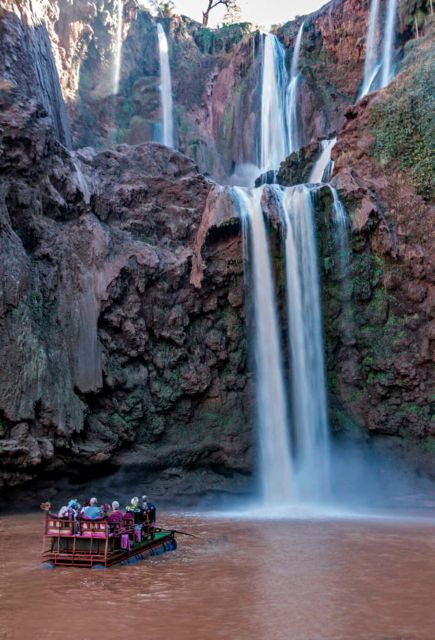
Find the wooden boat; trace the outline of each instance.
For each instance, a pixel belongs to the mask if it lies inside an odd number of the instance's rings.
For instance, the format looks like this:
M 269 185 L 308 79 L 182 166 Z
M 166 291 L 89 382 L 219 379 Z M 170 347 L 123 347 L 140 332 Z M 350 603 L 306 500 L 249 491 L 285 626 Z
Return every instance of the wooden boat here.
M 89 568 L 104 568 L 119 564 L 135 563 L 141 559 L 176 549 L 175 531 L 162 529 L 145 524 L 139 527 L 127 519 L 120 523 L 110 523 L 107 518 L 94 520 L 62 518 L 52 514 L 47 513 L 45 523 L 43 557 L 43 566 L 50 568 L 61 566 Z

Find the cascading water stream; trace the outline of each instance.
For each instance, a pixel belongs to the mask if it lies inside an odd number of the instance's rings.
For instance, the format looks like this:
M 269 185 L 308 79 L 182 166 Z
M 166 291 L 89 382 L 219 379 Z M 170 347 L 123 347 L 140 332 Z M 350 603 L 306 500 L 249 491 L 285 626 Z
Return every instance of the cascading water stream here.
M 327 182 L 330 178 L 332 174 L 334 165 L 331 159 L 331 153 L 337 139 L 333 138 L 329 140 L 323 140 L 320 142 L 321 152 L 319 157 L 313 166 L 312 170 L 309 177 L 309 183 L 318 183 Z
M 371 91 L 380 68 L 379 59 L 379 48 L 380 38 L 379 33 L 380 31 L 379 26 L 380 0 L 372 0 L 370 7 L 366 43 L 366 53 L 364 67 L 364 74 L 363 85 L 361 91 L 361 97 L 365 95 Z
M 387 86 L 394 76 L 393 59 L 395 40 L 395 31 L 397 7 L 397 0 L 388 0 L 386 18 L 385 23 L 384 42 L 382 56 L 381 88 Z
M 112 90 L 115 95 L 119 92 L 120 76 L 121 72 L 122 50 L 123 13 L 123 0 L 117 0 L 116 9 L 116 35 L 114 55 L 113 89 Z
M 157 27 L 159 51 L 160 69 L 160 86 L 162 114 L 162 126 L 161 143 L 169 147 L 174 147 L 173 107 L 172 88 L 169 58 L 169 52 L 168 43 L 165 32 L 160 22 Z
M 304 23 L 302 23 L 297 34 L 292 59 L 290 79 L 286 69 L 284 48 L 276 36 L 269 34 L 264 34 L 263 50 L 262 94 L 261 107 L 261 156 L 260 161 L 262 173 L 277 170 L 281 162 L 291 153 L 298 150 L 300 145 L 297 109 L 297 102 L 299 78 L 298 68 Z
M 280 164 L 287 154 L 286 141 L 287 140 L 285 98 L 288 77 L 285 64 L 285 55 L 283 47 L 277 38 L 271 34 L 265 34 L 263 44 L 262 98 L 261 103 L 261 156 L 260 161 L 262 173 L 278 169 Z
M 366 55 L 364 67 L 364 73 L 363 84 L 360 93 L 361 98 L 370 92 L 387 86 L 394 76 L 394 63 L 395 32 L 397 13 L 397 0 L 387 0 L 387 4 L 385 16 L 382 25 L 380 18 L 380 0 L 372 0 L 369 13 L 368 27 L 366 41 Z
M 287 112 L 286 116 L 287 124 L 287 155 L 300 149 L 300 145 L 297 107 L 299 76 L 298 72 L 300 52 L 304 25 L 303 21 L 299 28 L 295 43 L 292 59 L 291 67 L 290 78 L 287 90 Z
M 259 442 L 260 479 L 263 500 L 270 506 L 283 506 L 292 502 L 293 496 L 293 479 L 294 475 L 290 451 L 289 428 L 284 380 L 277 307 L 268 242 L 261 201 L 265 187 L 251 190 L 235 187 L 232 190 L 233 197 L 238 206 L 242 222 L 244 241 L 244 252 L 248 259 L 249 268 L 252 269 L 254 320 L 253 346 L 255 355 L 256 385 L 256 401 Z
M 351 307 L 348 301 L 349 293 L 349 282 L 348 278 L 349 270 L 349 255 L 348 232 L 349 220 L 345 209 L 340 199 L 337 191 L 329 182 L 333 172 L 334 163 L 331 159 L 331 153 L 336 141 L 336 137 L 330 140 L 321 142 L 321 154 L 314 165 L 309 178 L 309 183 L 322 184 L 326 184 L 330 191 L 333 199 L 332 208 L 332 216 L 334 227 L 334 236 L 338 254 L 338 275 L 341 286 L 341 293 L 346 321 L 343 328 L 349 336 L 352 332 L 352 314 Z
M 285 247 L 287 294 L 287 312 L 288 316 L 291 381 L 292 415 L 294 428 L 295 460 L 295 490 L 298 501 L 317 503 L 328 497 L 329 489 L 329 441 L 324 369 L 322 330 L 313 207 L 311 191 L 306 185 L 299 185 L 283 191 L 281 200 L 284 214 L 285 228 Z

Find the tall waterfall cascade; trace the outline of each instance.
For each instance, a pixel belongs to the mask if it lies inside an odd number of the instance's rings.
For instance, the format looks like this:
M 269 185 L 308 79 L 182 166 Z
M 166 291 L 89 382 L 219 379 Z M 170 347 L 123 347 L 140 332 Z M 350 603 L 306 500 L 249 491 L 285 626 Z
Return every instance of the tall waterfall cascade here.
M 285 50 L 275 35 L 266 33 L 264 37 L 263 48 L 262 96 L 261 105 L 261 169 L 263 173 L 272 170 L 277 170 L 283 159 L 288 155 L 287 140 L 287 123 L 286 96 L 288 77 L 285 62 Z
M 262 498 L 274 506 L 285 507 L 325 501 L 329 495 L 329 441 L 316 239 L 312 189 L 305 184 L 286 189 L 275 185 L 264 185 L 256 189 L 233 187 L 232 194 L 241 216 L 246 260 L 253 288 L 253 317 L 251 343 L 255 354 L 256 408 L 259 437 L 259 457 Z M 261 105 L 261 168 L 263 172 L 277 170 L 281 162 L 301 145 L 297 109 L 300 53 L 304 24 L 302 22 L 296 37 L 290 72 L 286 71 L 284 48 L 274 35 L 266 34 L 263 39 L 262 97 Z M 271 206 L 271 201 L 278 212 L 283 236 L 285 270 L 286 320 L 288 328 L 288 362 L 282 362 L 287 349 L 283 349 L 276 293 L 263 208 Z M 335 143 L 334 139 L 322 142 L 321 154 L 313 170 L 310 181 L 318 183 L 329 179 L 332 172 L 331 150 Z
M 166 35 L 162 25 L 158 23 L 157 28 L 160 66 L 160 87 L 162 115 L 161 143 L 169 147 L 174 147 L 173 105 L 171 77 L 169 59 L 169 49 Z
M 284 190 L 282 194 L 285 228 L 285 248 L 288 332 L 289 339 L 292 417 L 294 431 L 295 485 L 298 502 L 319 502 L 327 497 L 329 484 L 329 443 L 326 392 L 323 351 L 322 329 L 313 201 L 310 189 L 305 184 Z
M 371 92 L 384 87 L 388 85 L 394 77 L 394 57 L 397 11 L 397 0 L 387 0 L 386 13 L 381 21 L 380 0 L 372 0 L 370 7 L 366 40 L 366 55 L 365 59 L 363 84 L 360 93 L 360 98 Z
M 283 368 L 276 295 L 273 281 L 271 259 L 261 201 L 265 187 L 250 190 L 234 186 L 231 192 L 240 212 L 244 238 L 244 252 L 252 268 L 254 320 L 253 348 L 255 355 L 257 420 L 258 424 L 260 477 L 262 497 L 269 505 L 278 506 L 289 504 L 293 498 L 293 466 L 290 448 L 290 436 Z
M 116 35 L 114 57 L 113 87 L 113 94 L 117 94 L 119 91 L 120 77 L 121 73 L 122 51 L 123 12 L 123 0 L 117 0 L 116 5 Z
M 251 345 L 255 356 L 256 412 L 258 431 L 259 471 L 262 499 L 274 507 L 283 508 L 323 503 L 329 496 L 330 459 L 321 315 L 314 213 L 312 189 L 306 185 L 284 188 L 274 185 L 265 185 L 256 189 L 233 187 L 231 192 L 242 221 L 245 259 L 253 290 L 253 315 Z M 285 270 L 286 320 L 288 327 L 288 362 L 283 361 L 285 351 L 282 342 L 277 299 L 264 209 L 268 210 L 272 203 L 279 213 L 283 237 Z
M 290 77 L 287 71 L 285 61 L 285 50 L 277 37 L 270 33 L 264 35 L 263 48 L 262 92 L 261 109 L 261 155 L 260 159 L 261 171 L 265 172 L 278 169 L 281 162 L 291 153 L 298 150 L 300 146 L 297 107 L 299 77 L 298 68 L 304 23 L 302 23 L 297 34 L 292 59 Z

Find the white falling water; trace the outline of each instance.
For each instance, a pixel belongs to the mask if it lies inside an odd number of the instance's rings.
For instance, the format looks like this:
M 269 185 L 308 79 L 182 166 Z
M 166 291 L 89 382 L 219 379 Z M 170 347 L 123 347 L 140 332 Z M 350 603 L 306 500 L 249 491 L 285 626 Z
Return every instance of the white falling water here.
M 75 169 L 75 177 L 76 183 L 79 189 L 83 193 L 84 201 L 88 204 L 90 203 L 90 199 L 91 195 L 87 180 L 81 168 L 79 161 L 73 153 L 71 157 L 72 162 Z
M 333 209 L 334 221 L 337 227 L 346 228 L 348 223 L 348 220 L 345 209 L 339 197 L 336 189 L 332 185 L 328 185 L 332 195 L 333 199 Z
M 397 0 L 387 0 L 387 4 L 385 16 L 382 25 L 380 17 L 380 0 L 372 0 L 369 15 L 366 43 L 366 55 L 364 69 L 364 77 L 360 95 L 362 97 L 370 92 L 387 86 L 394 76 L 394 57 L 397 13 Z
M 290 79 L 286 69 L 284 48 L 277 38 L 271 34 L 265 34 L 263 44 L 262 98 L 261 105 L 261 172 L 265 172 L 278 169 L 281 162 L 291 153 L 298 150 L 300 146 L 297 107 L 299 77 L 298 68 L 304 23 L 302 23 L 297 34 L 292 59 Z
M 270 506 L 282 506 L 291 502 L 293 497 L 293 488 L 292 483 L 293 473 L 290 450 L 289 429 L 281 352 L 277 307 L 268 242 L 261 201 L 265 187 L 251 190 L 235 187 L 231 190 L 239 208 L 244 235 L 244 250 L 252 270 L 254 319 L 254 336 L 253 345 L 255 353 L 256 373 L 256 399 L 259 440 L 260 476 L 263 500 Z
M 272 170 L 277 170 L 281 162 L 287 155 L 287 149 L 286 142 L 287 138 L 286 121 L 285 96 L 288 76 L 285 65 L 285 52 L 279 40 L 273 34 L 265 34 L 263 44 L 262 98 L 261 103 L 261 156 L 260 161 L 262 173 Z
M 160 22 L 157 26 L 159 50 L 160 70 L 160 86 L 162 114 L 162 130 L 161 143 L 169 147 L 174 147 L 173 109 L 172 88 L 170 68 L 168 43 L 165 32 Z
M 350 301 L 351 291 L 349 280 L 349 251 L 348 230 L 350 222 L 344 207 L 335 188 L 329 184 L 329 188 L 333 198 L 333 203 L 332 212 L 333 216 L 335 240 L 337 248 L 338 260 L 338 276 L 340 284 L 342 303 L 344 314 L 344 321 L 342 324 L 343 339 L 347 340 L 351 339 L 353 335 L 353 317 L 352 306 Z
M 333 138 L 329 140 L 323 140 L 320 142 L 321 152 L 319 157 L 313 166 L 312 170 L 309 177 L 309 183 L 318 183 L 327 182 L 330 178 L 332 174 L 334 164 L 331 159 L 331 153 L 337 139 Z
M 113 93 L 116 94 L 119 92 L 120 76 L 121 72 L 122 50 L 123 13 L 123 0 L 117 0 L 116 6 L 117 10 L 116 35 L 114 57 L 113 87 Z
M 375 81 L 378 75 L 380 67 L 379 60 L 380 30 L 379 28 L 380 0 L 372 0 L 370 7 L 366 43 L 366 53 L 364 67 L 364 74 L 363 85 L 361 91 L 361 97 L 373 90 Z
M 289 342 L 291 365 L 292 422 L 294 426 L 295 462 L 295 488 L 298 501 L 317 503 L 325 499 L 329 491 L 329 446 L 327 408 L 325 385 L 322 331 L 316 245 L 314 225 L 314 215 L 311 192 L 304 184 L 283 191 L 282 202 L 286 228 L 285 247 L 289 334 Z
M 397 0 L 388 0 L 385 24 L 384 41 L 383 45 L 382 58 L 381 88 L 387 86 L 392 79 L 394 74 L 393 62 L 393 58 L 395 43 L 395 33 L 397 6 Z
M 296 39 L 292 59 L 290 77 L 287 89 L 287 109 L 286 113 L 287 127 L 287 155 L 300 149 L 300 144 L 297 105 L 298 96 L 299 72 L 298 73 L 300 51 L 304 26 L 304 21 L 300 26 Z

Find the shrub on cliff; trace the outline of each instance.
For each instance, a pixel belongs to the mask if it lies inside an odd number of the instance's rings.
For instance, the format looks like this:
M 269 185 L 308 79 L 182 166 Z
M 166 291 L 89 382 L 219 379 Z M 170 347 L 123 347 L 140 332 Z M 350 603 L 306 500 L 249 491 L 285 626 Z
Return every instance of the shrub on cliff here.
M 412 182 L 418 193 L 428 200 L 433 192 L 432 178 L 434 166 L 433 140 L 434 134 L 433 116 L 432 112 L 434 88 L 434 65 L 429 52 L 422 47 L 418 47 L 418 51 L 409 51 L 409 63 L 405 59 L 404 71 L 386 93 L 373 103 L 371 116 L 372 122 L 372 130 L 375 140 L 373 151 L 376 160 L 383 166 L 396 161 L 401 170 L 409 171 Z

